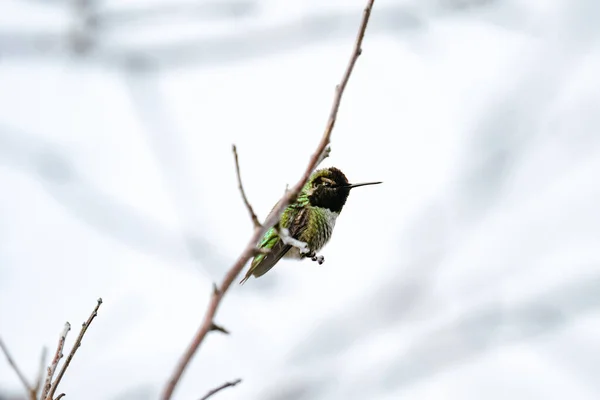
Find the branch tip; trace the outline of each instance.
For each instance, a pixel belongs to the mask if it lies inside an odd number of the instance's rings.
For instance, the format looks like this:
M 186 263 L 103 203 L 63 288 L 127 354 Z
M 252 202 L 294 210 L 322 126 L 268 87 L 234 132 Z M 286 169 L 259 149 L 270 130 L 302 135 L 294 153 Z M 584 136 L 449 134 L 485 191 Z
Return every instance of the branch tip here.
M 32 394 L 36 394 L 34 388 L 30 385 L 25 376 L 16 363 L 12 357 L 7 347 L 4 343 L 0 337 L 0 348 L 4 354 L 10 366 L 14 371 L 16 373 L 24 388 L 30 397 L 32 397 Z M 36 399 L 34 395 L 32 400 Z
M 231 333 L 223 327 L 218 325 L 213 322 L 210 327 L 210 331 L 218 331 L 224 334 L 228 335 Z
M 247 209 L 255 229 L 259 229 L 263 227 L 262 226 L 257 217 L 247 197 L 242 183 L 239 162 L 237 148 L 233 143 L 232 148 L 234 158 L 237 178 L 238 184 L 238 190 L 239 188 L 244 203 Z
M 46 400 L 48 399 L 48 395 L 52 387 L 52 380 L 60 360 L 63 356 L 63 350 L 67 335 L 71 328 L 71 324 L 67 321 L 64 326 L 59 336 L 59 340 L 55 354 L 51 364 L 47 369 L 47 374 L 45 382 L 43 387 L 41 399 Z M 50 400 L 53 398 L 50 395 Z
M 60 370 L 54 382 L 52 382 L 52 377 L 57 367 L 59 359 L 63 357 L 62 351 L 64 346 L 66 335 L 71 328 L 71 325 L 67 322 L 59 340 L 59 343 L 55 357 L 51 366 L 48 370 L 48 375 L 46 382 L 44 393 L 42 399 L 47 400 L 53 400 L 55 392 L 72 360 L 76 352 L 81 345 L 82 340 L 91 323 L 97 315 L 99 307 L 101 306 L 102 302 L 101 298 L 99 298 L 95 307 L 88 318 L 83 324 L 79 334 L 70 352 Z M 60 399 L 65 393 L 61 393 L 55 400 Z
M 324 160 L 330 156 L 331 150 L 331 148 L 328 144 L 327 147 L 323 149 L 323 150 L 319 156 L 319 157 L 315 166 L 315 168 L 319 166 Z
M 211 390 L 204 396 L 199 400 L 206 400 L 213 396 L 215 394 L 224 389 L 229 387 L 233 387 L 242 382 L 242 380 L 240 379 L 236 379 L 236 380 L 229 382 L 227 382 L 218 387 Z
M 35 387 L 32 389 L 35 395 L 35 399 L 37 399 L 42 389 L 42 385 L 46 368 L 46 364 L 48 348 L 44 346 L 40 357 L 40 362 L 38 374 L 36 381 Z

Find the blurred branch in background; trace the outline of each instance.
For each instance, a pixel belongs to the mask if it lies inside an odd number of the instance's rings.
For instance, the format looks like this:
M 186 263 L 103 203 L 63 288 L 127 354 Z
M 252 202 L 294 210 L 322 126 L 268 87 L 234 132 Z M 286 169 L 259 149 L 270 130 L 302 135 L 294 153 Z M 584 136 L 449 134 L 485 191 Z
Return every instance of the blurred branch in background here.
M 330 150 L 328 146 L 332 132 L 336 122 L 341 100 L 357 60 L 362 52 L 362 44 L 373 6 L 374 0 L 369 0 L 364 10 L 354 46 L 348 63 L 340 82 L 336 87 L 333 101 L 325 130 L 315 151 L 311 157 L 308 165 L 301 179 L 288 191 L 282 196 L 262 225 L 255 226 L 254 233 L 236 262 L 227 273 L 219 286 L 215 285 L 203 322 L 182 356 L 166 386 L 161 399 L 168 400 L 172 397 L 174 391 L 191 360 L 209 332 L 215 330 L 216 325 L 214 321 L 220 303 L 228 289 L 247 263 L 256 254 L 256 244 L 267 231 L 278 222 L 285 208 L 296 199 L 312 173 L 317 166 L 328 154 Z M 235 161 L 237 161 L 237 153 L 234 148 Z
M 100 9 L 94 13 L 91 23 L 101 30 L 110 30 L 122 28 L 129 28 L 133 24 L 155 23 L 166 18 L 167 21 L 193 19 L 195 23 L 200 22 L 214 22 L 220 20 L 236 20 L 241 18 L 256 17 L 261 8 L 257 0 L 230 0 L 228 1 L 199 1 L 173 2 L 157 4 L 149 4 L 142 8 L 128 9 Z
M 85 179 L 78 171 L 77 165 L 68 152 L 39 135 L 35 135 L 4 125 L 0 125 L 0 163 L 35 175 L 42 183 L 42 188 L 70 213 L 97 231 L 147 254 L 155 255 L 169 262 L 189 261 L 189 255 L 195 262 L 200 262 L 210 275 L 217 273 L 229 262 L 225 256 L 221 255 L 213 245 L 198 232 L 186 233 L 184 246 L 188 248 L 188 257 L 183 257 L 181 233 L 174 231 L 149 215 L 141 213 L 133 207 L 120 201 Z
M 452 240 L 458 240 L 461 234 L 448 211 L 446 194 L 432 199 L 428 205 L 424 205 L 421 212 L 403 227 L 404 234 L 398 241 L 397 258 L 403 261 L 393 264 L 399 271 L 378 287 L 376 291 L 356 299 L 346 306 L 354 313 L 339 313 L 324 320 L 320 326 L 305 337 L 290 354 L 288 358 L 288 365 L 292 366 L 301 364 L 312 365 L 332 360 L 347 353 L 355 346 L 357 341 L 366 340 L 376 332 L 382 332 L 394 329 L 396 325 L 410 325 L 411 317 L 430 312 L 425 303 L 431 294 L 432 284 L 445 258 L 451 250 Z
M 41 395 L 41 391 L 43 390 L 44 384 L 44 376 L 46 371 L 47 355 L 47 349 L 48 348 L 44 347 L 41 354 L 40 359 L 40 363 L 39 367 L 38 376 L 36 380 L 36 384 L 34 388 L 36 397 L 40 395 Z
M 22 384 L 30 400 L 37 400 L 38 394 L 40 390 L 43 378 L 46 361 L 46 357 L 47 349 L 43 347 L 40 363 L 40 369 L 36 381 L 35 385 L 31 385 L 28 381 L 24 374 L 18 366 L 13 358 L 10 353 L 7 347 L 0 336 L 0 348 L 4 354 L 10 366 L 14 370 Z
M 576 320 L 597 312 L 600 308 L 600 297 L 597 292 L 600 285 L 600 275 L 592 275 L 584 277 L 573 278 L 531 297 L 510 303 L 501 301 L 488 301 L 474 304 L 452 319 L 429 317 L 427 327 L 409 336 L 410 340 L 400 341 L 389 350 L 390 357 L 379 362 L 372 373 L 356 384 L 392 391 L 408 389 L 460 365 L 489 351 L 516 343 L 526 342 L 541 336 L 551 336 L 566 328 Z M 319 385 L 325 391 L 339 373 L 338 366 L 351 354 L 357 343 L 379 340 L 378 334 L 404 336 L 402 332 L 409 328 L 415 330 L 403 320 L 402 312 L 392 308 L 392 300 L 396 306 L 400 303 L 402 295 L 396 290 L 396 297 L 388 298 L 389 302 L 382 303 L 384 299 L 364 299 L 360 304 L 369 304 L 369 311 L 387 308 L 386 315 L 373 316 L 357 307 L 348 306 L 360 315 L 360 327 L 356 327 L 354 315 L 331 321 L 307 338 L 307 342 L 316 343 L 318 347 L 302 344 L 289 361 L 290 367 L 303 362 L 308 370 L 320 368 L 318 376 L 306 378 L 303 384 L 306 389 Z M 581 347 L 589 349 L 594 343 L 583 342 Z M 567 367 L 566 363 L 552 363 L 556 367 Z M 338 343 L 335 339 L 351 337 Z
M 255 0 L 205 1 L 201 2 L 189 1 L 163 3 L 133 8 L 103 8 L 102 3 L 94 0 L 78 0 L 74 1 L 33 2 L 69 12 L 71 22 L 64 32 L 55 31 L 0 30 L 0 58 L 21 57 L 63 58 L 73 54 L 85 57 L 86 61 L 118 68 L 178 68 L 192 63 L 196 66 L 237 62 L 295 50 L 300 48 L 346 37 L 354 34 L 355 14 L 346 10 L 325 11 L 301 16 L 279 24 L 267 24 L 261 21 L 262 11 L 268 11 Z M 382 5 L 381 12 L 371 26 L 372 34 L 394 34 L 398 32 L 414 30 L 426 26 L 426 14 L 442 15 L 469 10 L 484 9 L 498 2 L 496 0 L 444 0 L 428 5 L 395 4 Z M 140 29 L 147 29 L 159 23 L 174 27 L 184 19 L 200 27 L 220 22 L 238 25 L 234 33 L 204 35 L 198 34 L 158 44 L 154 41 L 145 46 L 128 46 L 122 44 L 129 35 Z M 240 19 L 249 25 L 257 25 L 239 27 Z M 115 40 L 105 38 L 110 35 L 115 36 Z
M 259 7 L 254 2 L 234 2 L 218 5 L 210 3 L 194 6 L 190 3 L 162 5 L 138 10 L 101 10 L 90 5 L 85 11 L 73 12 L 74 22 L 69 34 L 53 31 L 40 32 L 0 30 L 0 57 L 7 58 L 23 57 L 64 58 L 72 54 L 83 56 L 80 60 L 109 66 L 120 69 L 133 69 L 179 68 L 187 65 L 202 66 L 242 61 L 296 50 L 300 48 L 348 37 L 354 33 L 356 16 L 352 12 L 343 10 L 314 13 L 293 18 L 283 23 L 268 23 L 260 21 Z M 155 40 L 145 45 L 136 44 L 129 46 L 123 44 L 130 35 L 135 35 L 137 29 L 147 28 L 157 22 L 159 10 L 166 6 L 170 11 L 161 16 L 165 23 L 175 26 L 182 11 L 190 7 L 186 13 L 187 18 L 198 18 L 204 20 L 216 14 L 223 17 L 222 22 L 230 21 L 236 24 L 240 18 L 255 17 L 253 26 L 236 27 L 235 32 L 206 35 L 199 33 L 157 44 Z M 389 5 L 383 7 L 371 29 L 373 34 L 388 33 L 415 29 L 424 25 L 423 20 L 413 8 L 401 5 Z
M 130 71 L 124 75 L 125 83 L 135 109 L 144 128 L 149 146 L 156 159 L 163 177 L 163 181 L 178 217 L 179 223 L 183 231 L 181 240 L 190 258 L 197 262 L 201 262 L 206 269 L 211 262 L 218 261 L 218 267 L 213 266 L 209 272 L 211 276 L 215 273 L 221 273 L 223 268 L 228 262 L 219 257 L 213 257 L 216 250 L 210 242 L 203 238 L 207 224 L 202 215 L 202 211 L 207 209 L 203 200 L 204 196 L 197 190 L 197 186 L 189 183 L 198 181 L 202 178 L 196 175 L 188 156 L 188 151 L 181 134 L 168 111 L 168 107 L 163 101 L 164 96 L 157 82 L 158 76 L 151 72 L 141 72 L 135 73 Z
M 592 312 L 596 312 L 600 306 L 600 298 L 597 294 L 600 286 L 600 275 L 571 280 L 531 298 L 515 304 L 489 303 L 466 310 L 449 323 L 444 323 L 410 343 L 410 347 L 387 365 L 385 373 L 380 376 L 383 385 L 387 387 L 408 387 L 447 369 L 454 365 L 494 347 L 527 340 L 540 335 L 550 335 L 567 326 L 570 321 Z

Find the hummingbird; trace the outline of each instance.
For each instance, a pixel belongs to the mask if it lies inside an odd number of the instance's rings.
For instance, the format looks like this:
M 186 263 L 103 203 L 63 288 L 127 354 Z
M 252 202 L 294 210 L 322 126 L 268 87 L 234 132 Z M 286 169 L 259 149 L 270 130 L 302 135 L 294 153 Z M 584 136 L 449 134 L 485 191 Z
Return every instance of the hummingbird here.
M 350 184 L 343 172 L 334 166 L 315 171 L 311 176 L 297 197 L 296 201 L 286 207 L 278 224 L 268 230 L 257 244 L 258 249 L 267 251 L 258 254 L 253 258 L 251 265 L 244 278 L 240 281 L 241 285 L 253 274 L 256 279 L 269 271 L 282 257 L 296 259 L 310 258 L 320 264 L 324 263 L 324 257 L 316 255 L 330 239 L 336 220 L 343 208 L 352 189 L 358 187 L 379 184 L 383 182 L 370 182 L 354 184 Z

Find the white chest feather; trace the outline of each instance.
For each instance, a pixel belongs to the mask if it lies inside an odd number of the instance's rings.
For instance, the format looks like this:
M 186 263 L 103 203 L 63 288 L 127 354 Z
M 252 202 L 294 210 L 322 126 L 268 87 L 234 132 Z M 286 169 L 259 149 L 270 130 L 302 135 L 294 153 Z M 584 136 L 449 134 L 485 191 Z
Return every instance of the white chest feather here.
M 339 215 L 339 213 L 331 211 L 332 210 L 326 209 L 325 210 L 325 215 L 327 219 L 329 225 L 332 230 L 334 226 L 337 218 Z
M 339 214 L 328 209 L 318 209 L 319 215 L 312 222 L 311 220 L 312 225 L 310 228 L 310 235 L 306 237 L 301 237 L 297 240 L 303 240 L 308 244 L 310 249 L 316 252 L 322 249 L 324 245 L 328 242 L 332 234 L 336 220 Z M 300 252 L 297 248 L 293 247 L 285 254 L 284 258 L 301 258 Z

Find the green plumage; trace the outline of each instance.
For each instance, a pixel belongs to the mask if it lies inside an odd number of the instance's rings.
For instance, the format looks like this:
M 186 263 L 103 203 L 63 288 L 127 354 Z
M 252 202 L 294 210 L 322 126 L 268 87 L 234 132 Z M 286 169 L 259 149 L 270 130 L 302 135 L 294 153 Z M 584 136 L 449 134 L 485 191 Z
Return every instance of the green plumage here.
M 351 188 L 380 182 L 351 185 L 339 169 L 332 167 L 315 171 L 303 188 L 296 201 L 285 209 L 280 220 L 280 227 L 288 229 L 290 238 L 306 243 L 310 252 L 309 254 L 301 254 L 298 248 L 284 242 L 279 236 L 275 228 L 269 229 L 257 244 L 258 249 L 269 249 L 268 253 L 255 256 L 247 273 L 240 283 L 244 283 L 250 276 L 260 277 L 270 270 L 282 257 L 293 258 L 315 257 L 317 252 L 321 250 L 330 239 L 336 220 L 346 201 Z
M 288 206 L 284 211 L 280 220 L 280 226 L 288 229 L 291 237 L 306 243 L 311 252 L 317 253 L 329 240 L 338 214 L 322 207 L 311 206 L 308 196 L 312 191 L 310 179 L 301 192 L 295 203 Z M 282 257 L 289 258 L 303 258 L 298 249 L 284 243 L 277 233 L 275 228 L 270 228 L 258 244 L 258 249 L 269 249 L 270 253 L 255 256 L 247 273 L 241 283 L 245 282 L 251 276 L 260 277 L 270 270 Z

